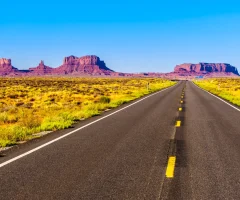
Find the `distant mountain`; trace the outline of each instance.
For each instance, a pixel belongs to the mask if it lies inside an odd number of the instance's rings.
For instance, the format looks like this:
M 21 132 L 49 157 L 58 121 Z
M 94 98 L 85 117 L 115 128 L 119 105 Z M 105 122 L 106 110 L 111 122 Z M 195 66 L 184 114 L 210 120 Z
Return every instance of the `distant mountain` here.
M 1 60 L 0 58 L 0 76 L 6 76 L 11 74 L 13 75 L 20 72 L 19 71 L 17 68 L 13 67 L 11 63 L 11 59 L 2 58 Z
M 239 76 L 237 68 L 229 64 L 223 63 L 200 63 L 198 64 L 186 63 L 178 65 L 174 68 L 174 72 L 166 73 L 149 72 L 147 73 L 129 73 L 115 72 L 106 66 L 105 62 L 98 57 L 94 55 L 90 55 L 86 56 L 80 57 L 73 56 L 65 57 L 62 65 L 56 68 L 53 68 L 45 65 L 42 60 L 37 67 L 33 67 L 26 70 L 19 70 L 11 65 L 11 59 L 4 58 L 0 59 L 0 76 L 42 76 L 46 75 L 53 76 L 62 76 L 66 75 L 73 76 L 83 76 L 87 75 L 98 76 L 111 76 L 138 77 L 160 77 L 173 79 L 186 78 L 193 78 L 197 76 L 210 77 L 220 77 Z
M 99 57 L 92 55 L 88 56 L 84 56 L 79 58 L 74 56 L 65 57 L 61 66 L 55 69 L 54 68 L 54 73 L 57 74 L 71 74 L 80 75 L 84 74 L 95 75 L 112 75 L 110 74 L 114 71 L 108 68 L 107 68 L 104 61 L 101 61 Z
M 237 68 L 229 64 L 223 63 L 198 63 L 200 64 L 184 63 L 186 64 L 177 65 L 174 69 L 174 73 L 183 74 L 203 74 L 207 75 L 212 73 L 216 74 L 220 73 L 219 74 L 225 75 L 223 74 L 230 75 L 232 74 L 239 75 Z
M 33 68 L 29 68 L 28 73 L 36 75 L 39 75 L 52 74 L 54 70 L 55 69 L 45 65 L 43 61 L 41 61 L 39 65 L 37 67 Z
M 0 76 L 31 76 L 52 75 L 113 75 L 117 76 L 119 74 L 117 73 L 107 67 L 106 66 L 105 62 L 100 60 L 100 58 L 94 55 L 89 55 L 91 56 L 87 56 L 79 57 L 73 56 L 65 57 L 62 65 L 56 68 L 52 68 L 48 66 L 45 65 L 43 61 L 41 61 L 37 67 L 32 67 L 27 70 L 17 70 L 19 69 L 13 67 L 11 63 L 11 59 L 6 59 L 4 58 L 0 59 Z

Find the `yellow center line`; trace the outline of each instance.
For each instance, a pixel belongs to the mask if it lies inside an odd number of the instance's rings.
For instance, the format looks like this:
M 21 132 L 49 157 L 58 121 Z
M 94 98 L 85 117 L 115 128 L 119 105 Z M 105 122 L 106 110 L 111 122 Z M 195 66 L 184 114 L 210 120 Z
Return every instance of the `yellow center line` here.
M 170 156 L 168 160 L 168 163 L 166 171 L 166 177 L 169 178 L 173 178 L 174 177 L 174 173 L 176 158 L 176 156 Z
M 182 104 L 183 102 L 181 99 L 180 103 Z
M 180 106 L 179 111 L 182 111 L 182 108 Z
M 184 98 L 183 94 L 181 97 L 182 98 Z
M 180 127 L 181 125 L 181 121 L 176 121 L 176 127 Z

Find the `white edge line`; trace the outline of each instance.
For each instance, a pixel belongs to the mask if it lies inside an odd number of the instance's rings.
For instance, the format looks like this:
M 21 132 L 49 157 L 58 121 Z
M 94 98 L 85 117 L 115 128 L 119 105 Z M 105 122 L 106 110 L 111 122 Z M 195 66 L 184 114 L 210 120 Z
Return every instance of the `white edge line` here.
M 169 87 L 152 94 L 148 95 L 148 96 L 141 99 L 129 105 L 114 112 L 101 118 L 96 120 L 81 127 L 66 134 L 48 142 L 33 149 L 22 154 L 11 159 L 0 164 L 0 168 L 17 160 L 28 155 L 45 147 L 51 144 L 68 136 L 74 133 L 91 125 L 106 118 L 130 107 L 152 96 L 162 92 L 175 86 L 179 84 L 175 84 L 175 85 Z
M 208 93 L 216 98 L 220 100 L 226 104 L 230 106 L 236 110 L 240 112 L 240 109 L 239 109 L 227 102 L 221 98 L 215 95 L 200 87 L 193 82 L 192 82 L 195 86 L 204 91 Z

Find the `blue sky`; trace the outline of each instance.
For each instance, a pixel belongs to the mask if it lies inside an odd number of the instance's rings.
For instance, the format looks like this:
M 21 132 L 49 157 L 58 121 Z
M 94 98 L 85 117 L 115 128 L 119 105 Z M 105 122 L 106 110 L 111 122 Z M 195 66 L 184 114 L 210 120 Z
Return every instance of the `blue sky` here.
M 47 66 L 56 67 L 61 65 L 64 57 L 71 55 L 79 56 L 90 55 L 97 55 L 106 62 L 107 66 L 115 71 L 128 72 L 167 72 L 172 71 L 175 65 L 187 62 L 220 62 L 229 63 L 240 69 L 240 1 L 232 0 L 225 1 L 205 0 L 198 1 L 188 0 L 143 1 L 129 0 L 101 1 L 93 0 L 89 1 L 73 0 L 66 1 L 44 0 L 39 1 L 21 0 L 1 1 L 0 17 L 0 57 L 11 58 L 14 66 L 20 69 L 24 69 L 37 66 L 42 58 Z

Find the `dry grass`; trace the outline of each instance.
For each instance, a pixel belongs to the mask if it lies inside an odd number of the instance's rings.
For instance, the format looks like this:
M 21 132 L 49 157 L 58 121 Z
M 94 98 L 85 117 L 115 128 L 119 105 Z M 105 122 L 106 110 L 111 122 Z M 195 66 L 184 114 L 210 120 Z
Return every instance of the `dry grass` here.
M 212 78 L 214 79 L 209 79 L 194 81 L 197 85 L 210 92 L 236 105 L 240 106 L 240 78 Z
M 31 139 L 33 134 L 43 131 L 56 130 L 67 128 L 71 126 L 77 121 L 84 118 L 88 118 L 95 115 L 98 115 L 106 109 L 113 108 L 142 96 L 170 86 L 176 83 L 170 81 L 157 78 L 139 79 L 141 78 L 0 78 L 0 147 L 8 146 L 16 143 L 19 141 Z M 150 90 L 147 89 L 147 82 L 150 86 Z

